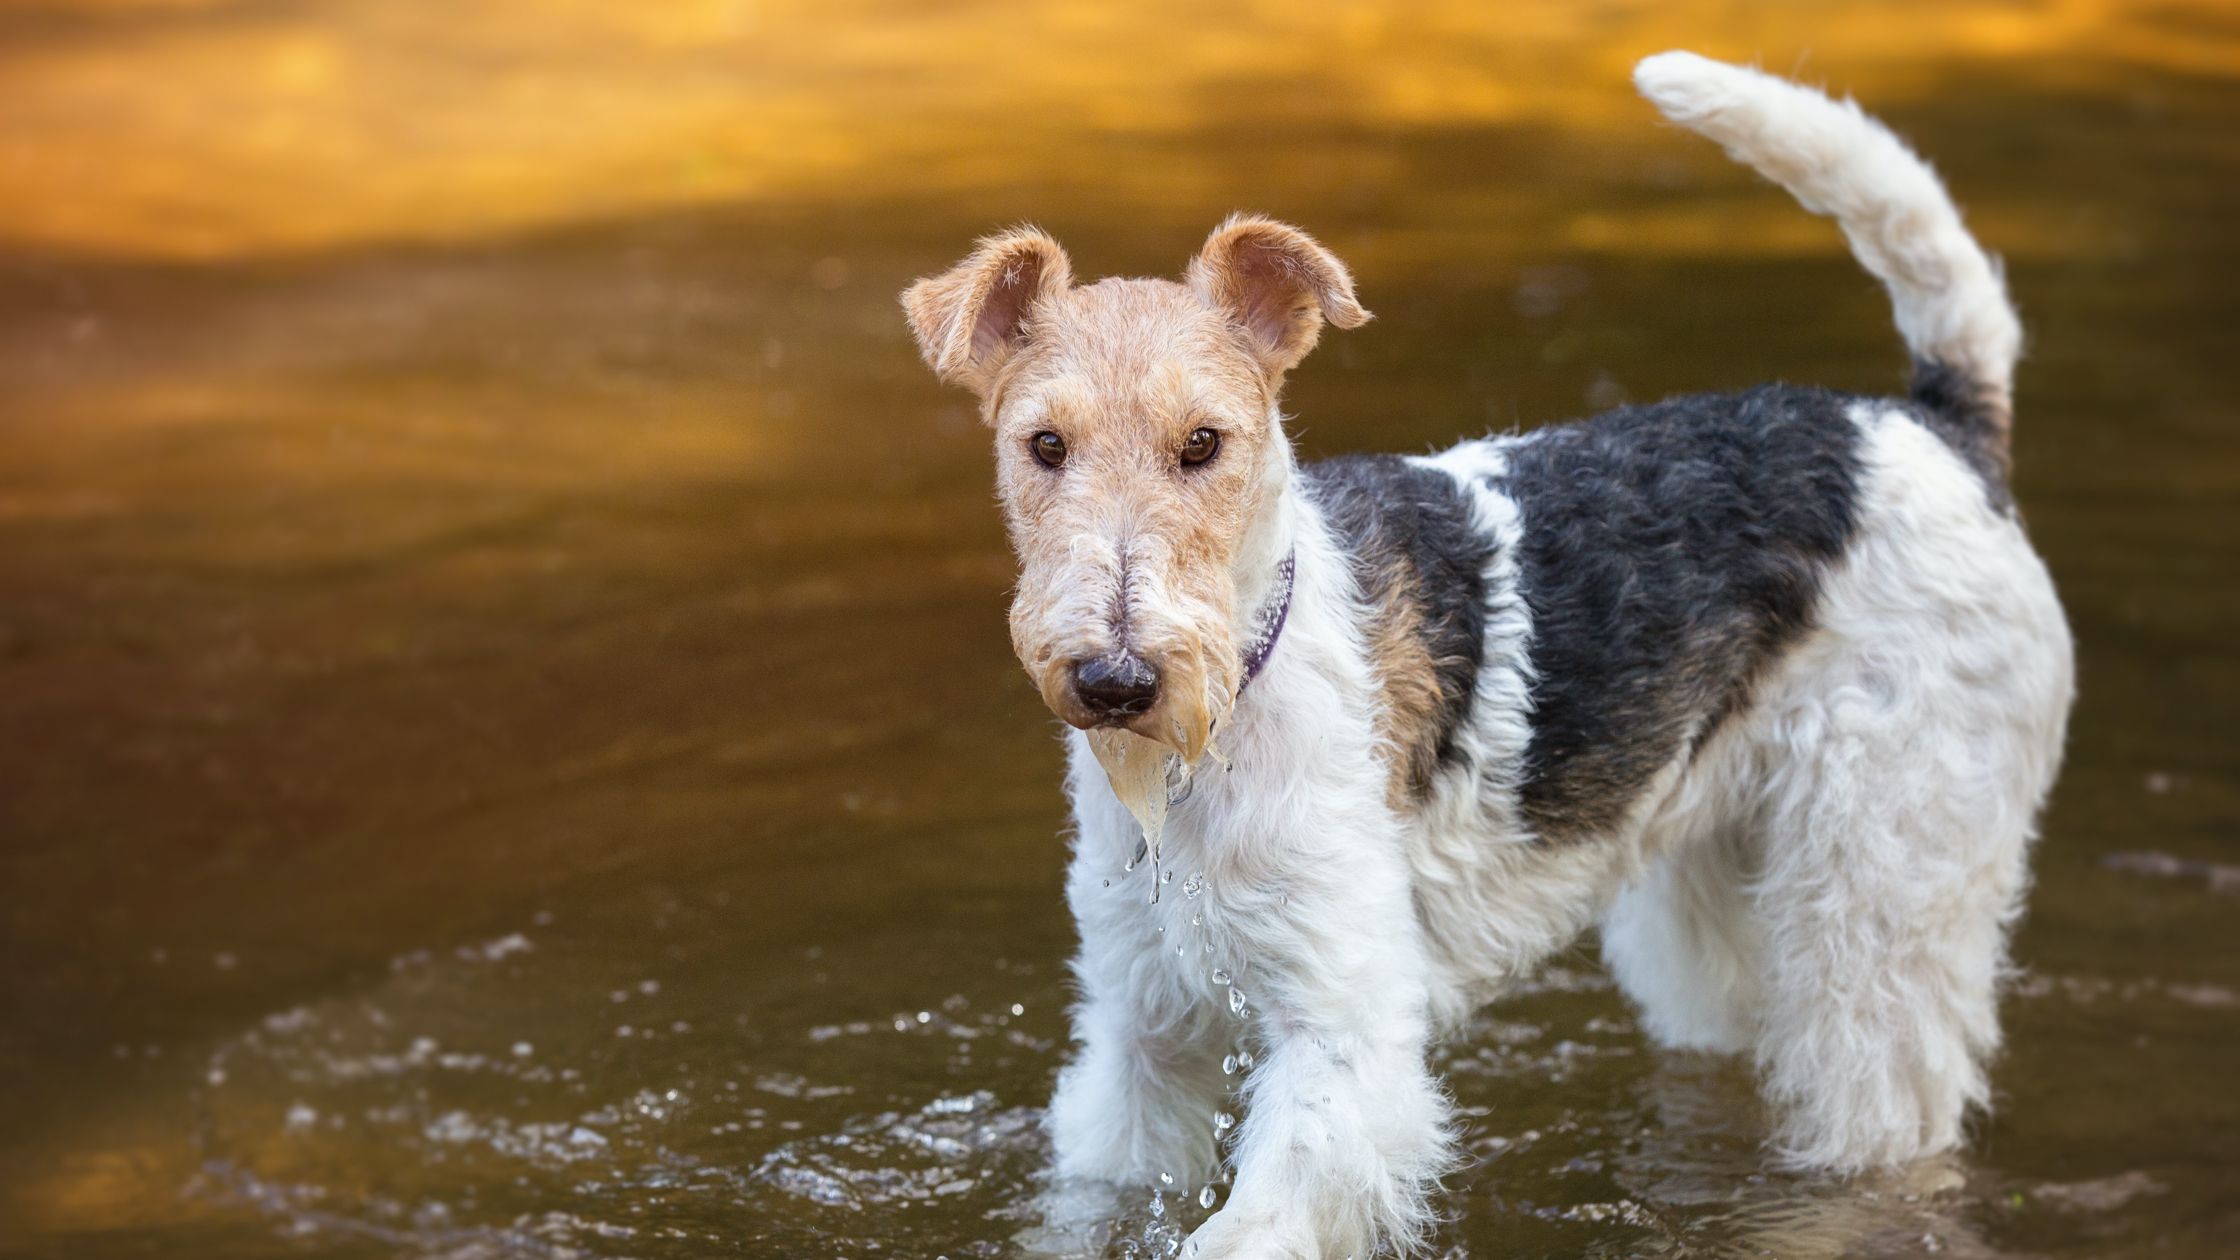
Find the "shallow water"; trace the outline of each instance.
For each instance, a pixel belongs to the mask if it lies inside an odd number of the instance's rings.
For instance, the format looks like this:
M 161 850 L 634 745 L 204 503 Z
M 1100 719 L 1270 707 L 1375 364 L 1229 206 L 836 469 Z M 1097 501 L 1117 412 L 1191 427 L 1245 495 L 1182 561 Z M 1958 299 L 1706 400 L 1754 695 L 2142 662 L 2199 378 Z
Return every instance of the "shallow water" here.
M 1633 399 L 1770 377 L 1885 389 L 1900 367 L 1884 307 L 1834 235 L 1630 98 L 1630 59 L 1679 42 L 1850 86 L 1933 155 L 2009 268 L 2034 339 L 2019 394 L 2019 495 L 2079 630 L 2083 692 L 2022 935 L 1994 1112 L 1964 1159 L 1886 1184 L 1843 1186 L 1761 1172 L 1762 1117 L 1737 1066 L 1653 1052 L 1585 947 L 1441 1052 L 1475 1164 L 1446 1198 L 1440 1249 L 1471 1255 L 2225 1256 L 2240 1250 L 2240 732 L 2239 570 L 2240 24 L 2222 4 L 1599 5 L 1419 6 L 1406 22 L 1348 4 L 1295 4 L 1217 29 L 1167 3 L 1016 14 L 998 6 L 478 5 L 51 0 L 0 15 L 0 940 L 0 1252 L 30 1256 L 1007 1256 L 1046 1155 L 1035 1125 L 1065 1045 L 1058 743 L 1005 644 L 1006 557 L 975 420 L 916 363 L 892 295 L 993 226 L 1033 217 L 1069 243 L 1079 272 L 1172 272 L 1222 213 L 1251 205 L 1310 225 L 1353 264 L 1376 323 L 1328 339 L 1291 388 L 1305 450 L 1409 449 Z M 1160 1255 L 1200 1188 L 1122 1202 L 1112 1253 Z

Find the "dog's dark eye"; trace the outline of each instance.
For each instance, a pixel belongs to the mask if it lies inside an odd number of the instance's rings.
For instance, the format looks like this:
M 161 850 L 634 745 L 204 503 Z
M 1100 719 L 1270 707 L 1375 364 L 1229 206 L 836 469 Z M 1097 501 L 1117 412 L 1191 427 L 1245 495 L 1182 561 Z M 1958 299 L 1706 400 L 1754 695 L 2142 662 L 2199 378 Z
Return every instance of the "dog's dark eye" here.
M 1057 468 L 1065 462 L 1067 451 L 1064 441 L 1058 434 L 1047 430 L 1035 433 L 1030 441 L 1030 446 L 1036 458 L 1047 467 Z
M 1214 429 L 1201 427 L 1188 435 L 1179 460 L 1185 466 L 1201 465 L 1215 454 L 1220 444 L 1220 436 Z

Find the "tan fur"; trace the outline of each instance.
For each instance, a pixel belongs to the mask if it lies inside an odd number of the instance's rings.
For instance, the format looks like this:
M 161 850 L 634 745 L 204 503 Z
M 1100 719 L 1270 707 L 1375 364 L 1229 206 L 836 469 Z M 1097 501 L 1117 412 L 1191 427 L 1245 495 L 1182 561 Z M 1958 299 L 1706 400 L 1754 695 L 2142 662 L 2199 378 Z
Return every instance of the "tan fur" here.
M 1376 730 L 1385 749 L 1388 772 L 1388 800 L 1397 807 L 1422 796 L 1437 769 L 1444 700 L 1436 667 L 1445 662 L 1431 656 L 1423 626 L 1424 599 L 1419 573 L 1401 557 L 1389 556 L 1369 572 L 1359 574 L 1363 597 L 1371 607 L 1367 633 L 1368 658 L 1379 687 L 1381 703 Z
M 1369 627 L 1369 659 L 1382 693 L 1383 706 L 1378 719 L 1378 737 L 1390 749 L 1388 799 L 1396 808 L 1424 790 L 1436 768 L 1437 741 L 1436 734 L 1442 695 L 1420 632 L 1422 620 L 1418 603 L 1400 588 L 1393 588 L 1379 604 Z
M 902 299 L 922 355 L 944 379 L 972 388 L 995 435 L 998 490 L 1022 570 L 1010 617 L 1015 650 L 1053 713 L 1081 728 L 1097 722 L 1072 693 L 1073 663 L 1126 647 L 1160 672 L 1160 701 L 1125 727 L 1196 759 L 1241 684 L 1238 591 L 1265 581 L 1270 558 L 1243 556 L 1243 544 L 1291 470 L 1275 404 L 1283 376 L 1314 345 L 1324 319 L 1347 328 L 1366 320 L 1344 266 L 1302 231 L 1265 219 L 1238 216 L 1217 229 L 1188 269 L 1188 282 L 1115 278 L 1075 287 L 1064 249 L 1037 229 L 1022 228 L 985 239 L 958 267 L 910 286 Z M 1219 452 L 1199 467 L 1178 463 L 1187 435 L 1201 426 L 1220 433 Z M 1041 465 L 1029 444 L 1042 431 L 1059 433 L 1069 454 L 1058 470 Z
M 1227 309 L 1238 324 L 1247 330 L 1264 369 L 1276 383 L 1314 347 L 1325 319 L 1341 329 L 1357 327 L 1372 317 L 1355 299 L 1351 275 L 1341 262 L 1301 230 L 1260 216 L 1234 215 L 1216 230 L 1186 272 L 1191 289 L 1210 304 Z
M 1023 227 L 981 239 L 973 255 L 951 271 L 913 283 L 901 298 L 924 360 L 945 380 L 984 393 L 988 380 L 1024 336 L 1027 314 L 1043 299 L 1070 287 L 1070 260 L 1056 241 L 1035 228 Z

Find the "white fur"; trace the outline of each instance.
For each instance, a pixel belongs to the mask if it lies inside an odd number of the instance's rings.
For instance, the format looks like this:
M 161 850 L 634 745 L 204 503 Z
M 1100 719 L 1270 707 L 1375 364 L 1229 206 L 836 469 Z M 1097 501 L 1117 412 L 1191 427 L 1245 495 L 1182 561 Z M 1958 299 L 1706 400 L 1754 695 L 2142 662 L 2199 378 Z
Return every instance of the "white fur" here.
M 1232 769 L 1204 768 L 1191 799 L 1170 813 L 1162 857 L 1176 876 L 1151 903 L 1152 866 L 1124 869 L 1141 838 L 1079 735 L 1070 740 L 1070 783 L 1079 825 L 1067 896 L 1082 930 L 1077 1025 L 1085 1050 L 1063 1073 L 1050 1115 L 1060 1175 L 1149 1184 L 1163 1172 L 1188 1185 L 1215 1173 L 1215 1111 L 1243 1109 L 1222 1097 L 1221 1057 L 1242 1042 L 1257 1047 L 1247 1092 L 1253 1120 L 1238 1135 L 1232 1205 L 1201 1231 L 1201 1252 L 1226 1235 L 1278 1254 L 1367 1253 L 1379 1239 L 1406 1240 L 1427 1220 L 1426 1196 L 1446 1158 L 1444 1100 L 1426 1068 L 1428 967 L 1402 852 L 1403 824 L 1386 803 L 1384 770 L 1373 758 L 1375 691 L 1360 638 L 1360 608 L 1346 561 L 1310 507 L 1294 494 L 1289 519 L 1297 560 L 1291 608 L 1279 649 L 1237 706 L 1222 741 Z M 1245 995 L 1245 1018 L 1232 1016 L 1228 988 Z
M 2073 691 L 2072 643 L 2049 577 L 2013 518 L 1990 510 L 1975 479 L 1946 446 L 1901 411 L 1860 414 L 1869 462 L 1862 529 L 1824 593 L 1820 631 L 1792 660 L 1755 709 L 1744 740 L 1750 759 L 1772 770 L 1763 788 L 1762 868 L 1750 891 L 1765 934 L 1763 1006 L 1755 1053 L 1769 1096 L 1784 1108 L 1778 1144 L 1793 1162 L 1848 1171 L 1907 1160 L 1955 1146 L 1964 1108 L 1988 1100 L 1982 1060 L 1998 1045 L 1995 991 L 2005 965 L 2005 932 L 2018 915 L 2035 815 L 2055 777 Z
M 1966 230 L 1958 211 L 1929 166 L 1853 101 L 1835 102 L 1819 92 L 1755 71 L 1676 50 L 1645 58 L 1635 70 L 1637 88 L 1671 120 L 1720 143 L 1733 158 L 1787 188 L 1807 210 L 1836 217 L 1860 263 L 1885 284 L 1893 299 L 1896 325 L 1915 356 L 1950 364 L 1993 391 L 2002 414 L 2009 406 L 2013 366 L 2020 352 L 2021 328 L 1997 268 Z
M 2073 687 L 2071 640 L 2049 578 L 2014 519 L 1991 510 L 1974 476 L 1941 441 L 1900 410 L 1861 410 L 1866 471 L 1860 532 L 1824 590 L 1817 631 L 1763 684 L 1747 718 L 1717 737 L 1647 828 L 1648 872 L 1614 901 L 1603 922 L 1605 955 L 1654 1036 L 1672 1046 L 1753 1053 L 1780 1114 L 1777 1148 L 1792 1163 L 1850 1171 L 1910 1160 L 1954 1147 L 1965 1107 L 1986 1102 L 1982 1062 L 1998 1043 L 1995 996 L 2008 926 L 2019 912 L 2033 818 L 2055 776 Z
M 1667 767 L 1609 836 L 1557 845 L 1532 844 L 1516 805 L 1515 774 L 1529 737 L 1532 620 L 1517 587 L 1515 543 L 1532 525 L 1488 480 L 1520 437 L 1468 443 L 1419 462 L 1454 476 L 1490 538 L 1488 648 L 1462 744 L 1483 775 L 1445 771 L 1421 804 L 1396 810 L 1375 748 L 1379 699 L 1362 636 L 1371 614 L 1329 529 L 1284 472 L 1252 552 L 1297 555 L 1292 604 L 1280 643 L 1218 737 L 1232 768 L 1201 767 L 1192 797 L 1169 812 L 1160 868 L 1128 865 L 1141 837 L 1078 733 L 1071 740 L 1068 784 L 1078 825 L 1066 896 L 1080 926 L 1078 1043 L 1048 1112 L 1060 1180 L 1195 1186 L 1217 1175 L 1216 1111 L 1237 1111 L 1220 1059 L 1241 1046 L 1254 1052 L 1227 1203 L 1191 1239 L 1197 1258 L 1348 1256 L 1421 1242 L 1431 1218 L 1428 1198 L 1452 1160 L 1444 1095 L 1426 1068 L 1429 1039 L 1599 921 L 1611 967 L 1663 1044 L 1753 1054 L 1778 1113 L 1777 1150 L 1798 1163 L 1850 1171 L 1952 1147 L 1966 1107 L 1985 1101 L 1983 1061 L 1997 1043 L 1995 996 L 2035 813 L 2054 776 L 2072 688 L 2069 637 L 2048 577 L 2013 519 L 1992 509 L 1974 472 L 1902 410 L 1861 408 L 1860 522 L 1852 545 L 1827 578 L 1816 626 L 1700 751 Z M 1670 55 L 1643 64 L 1644 90 L 1839 213 L 1880 193 L 1845 193 L 1859 179 L 1922 192 L 1894 140 L 1852 111 L 1754 74 Z M 1998 286 L 1943 239 L 1958 221 L 1921 204 L 1890 222 L 1845 222 L 1868 263 L 1891 281 L 1910 339 L 2007 370 L 2012 326 L 1975 309 Z M 1917 270 L 1932 255 L 1948 264 L 1938 288 Z

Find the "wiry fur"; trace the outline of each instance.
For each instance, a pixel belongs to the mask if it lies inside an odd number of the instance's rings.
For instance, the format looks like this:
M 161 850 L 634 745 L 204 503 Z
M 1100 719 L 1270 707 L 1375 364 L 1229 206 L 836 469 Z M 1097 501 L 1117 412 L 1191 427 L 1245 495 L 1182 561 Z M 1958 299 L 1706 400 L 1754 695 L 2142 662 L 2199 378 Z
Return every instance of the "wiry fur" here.
M 1759 72 L 1676 50 L 1644 59 L 1635 70 L 1636 86 L 1671 120 L 1721 143 L 1731 156 L 1789 190 L 1808 211 L 1835 217 L 1859 261 L 1891 294 L 1897 327 L 1916 360 L 1915 398 L 1926 404 L 1930 424 L 1972 459 L 1989 463 L 2004 482 L 2012 408 L 2012 374 L 2022 343 L 2021 327 L 1996 264 L 1968 233 L 1956 208 L 1927 164 L 1859 106 Z
M 1807 630 L 1823 567 L 1841 553 L 1853 533 L 1857 438 L 1841 395 L 1822 390 L 1767 385 L 1738 395 L 1701 395 L 1614 411 L 1517 445 L 1495 487 L 1515 500 L 1530 528 L 1521 539 L 1521 589 L 1537 629 L 1531 739 L 1520 786 L 1521 808 L 1535 835 L 1552 842 L 1604 834 L 1657 770 L 1745 705 L 1756 676 Z
M 1683 399 L 1405 461 L 1373 456 L 1295 468 L 1275 404 L 1281 381 L 1328 323 L 1364 319 L 1343 266 L 1302 232 L 1258 218 L 1225 223 L 1188 269 L 1188 283 L 1120 280 L 1073 288 L 1061 249 L 1031 229 L 1008 234 L 905 298 L 929 363 L 982 394 L 1022 577 L 1012 622 L 1020 655 L 1061 717 L 1093 728 L 1062 667 L 1119 643 L 1159 669 L 1159 709 L 1129 728 L 1149 731 L 1202 704 L 1229 764 L 1201 763 L 1193 793 L 1168 811 L 1158 867 L 1134 862 L 1144 837 L 1077 733 L 1067 781 L 1079 827 L 1065 893 L 1080 927 L 1076 1053 L 1050 1104 L 1058 1206 L 1083 1183 L 1202 1182 L 1222 1159 L 1214 1113 L 1234 1109 L 1223 1053 L 1251 1049 L 1227 1203 L 1190 1240 L 1200 1258 L 1359 1255 L 1421 1242 L 1451 1153 L 1445 1098 L 1425 1066 L 1428 1040 L 1598 922 L 1610 966 L 1661 1044 L 1751 1055 L 1777 1112 L 1774 1151 L 1797 1164 L 1851 1172 L 1949 1149 L 1986 1089 L 2006 931 L 2019 908 L 2033 818 L 2054 776 L 2071 695 L 2070 641 L 2050 583 L 2008 505 L 2004 475 L 2016 326 L 1994 273 L 1925 166 L 1858 110 L 1752 72 L 1669 53 L 1639 71 L 1651 99 L 1840 219 L 1865 264 L 1889 284 L 1920 372 L 1911 400 L 1874 400 L 1788 387 Z M 1236 658 L 1286 556 L 1294 574 L 1282 638 L 1241 695 Z M 1182 433 L 1218 424 L 1222 455 L 1200 467 L 1176 462 Z M 1038 430 L 1061 428 L 1074 455 L 1053 470 L 1026 454 Z
M 1484 656 L 1486 611 L 1483 573 L 1491 543 L 1470 526 L 1470 500 L 1450 479 L 1393 456 L 1353 456 L 1319 462 L 1304 469 L 1304 487 L 1352 559 L 1362 597 L 1371 607 L 1365 628 L 1370 658 L 1380 689 L 1380 738 L 1388 747 L 1395 804 L 1427 790 L 1439 765 L 1455 758 L 1457 734 L 1471 710 L 1474 684 Z

